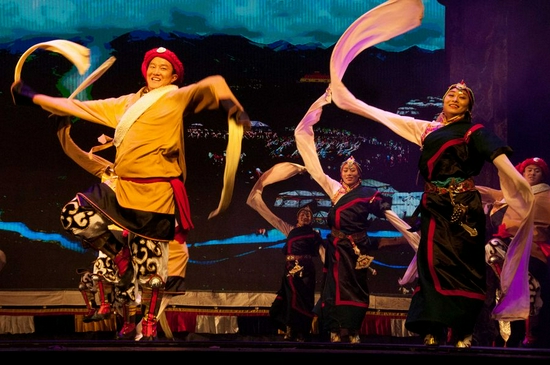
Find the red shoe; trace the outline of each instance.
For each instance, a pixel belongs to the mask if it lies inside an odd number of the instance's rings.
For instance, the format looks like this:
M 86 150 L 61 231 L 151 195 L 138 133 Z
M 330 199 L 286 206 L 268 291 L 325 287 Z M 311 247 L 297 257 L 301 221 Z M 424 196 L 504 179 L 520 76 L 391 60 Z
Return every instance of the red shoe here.
M 142 337 L 141 341 L 153 341 L 157 336 L 157 321 L 155 320 L 150 320 L 142 319 L 142 333 L 143 337 Z
M 95 317 L 97 309 L 95 308 L 90 308 L 87 313 L 83 316 L 83 322 L 85 323 L 89 323 L 95 321 L 96 321 Z
M 134 323 L 130 323 L 126 322 L 118 333 L 118 339 L 132 340 L 135 338 L 136 334 L 136 324 Z
M 95 313 L 93 317 L 93 321 L 99 321 L 105 319 L 109 319 L 111 316 L 112 311 L 111 307 L 109 303 L 103 303 Z

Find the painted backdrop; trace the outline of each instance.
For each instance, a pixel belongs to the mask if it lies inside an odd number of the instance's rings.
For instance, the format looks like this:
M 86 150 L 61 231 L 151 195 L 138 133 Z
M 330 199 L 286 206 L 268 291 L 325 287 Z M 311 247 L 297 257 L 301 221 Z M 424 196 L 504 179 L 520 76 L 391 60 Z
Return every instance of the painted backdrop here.
M 224 76 L 254 122 L 252 130 L 246 133 L 231 208 L 209 221 L 207 213 L 216 208 L 222 184 L 227 127 L 218 115 L 206 113 L 186 119 L 187 185 L 195 228 L 189 236 L 190 261 L 186 277 L 188 290 L 237 291 L 276 291 L 285 259 L 280 252 L 285 239 L 245 203 L 247 197 L 258 176 L 279 161 L 302 163 L 293 139 L 293 130 L 310 106 L 328 86 L 328 67 L 333 45 L 354 20 L 383 1 L 261 2 L 263 6 L 242 6 L 240 1 L 141 1 L 136 3 L 104 1 L 1 1 L 0 32 L 1 89 L 0 158 L 0 249 L 6 254 L 7 264 L 0 273 L 0 289 L 76 289 L 79 281 L 76 268 L 88 268 L 96 255 L 62 232 L 58 217 L 62 206 L 78 192 L 96 180 L 63 154 L 56 136 L 56 121 L 36 107 L 13 106 L 9 91 L 15 65 L 22 53 L 34 44 L 53 39 L 70 39 L 92 49 L 92 71 L 110 56 L 118 58 L 112 67 L 93 85 L 77 97 L 83 99 L 105 98 L 134 92 L 144 84 L 140 70 L 143 54 L 153 47 L 163 46 L 177 52 L 184 64 L 186 85 L 216 73 Z M 441 90 L 446 89 L 443 8 L 436 0 L 425 1 L 426 13 L 422 26 L 402 36 L 363 52 L 350 66 L 343 79 L 356 96 L 380 108 L 430 120 L 441 108 Z M 365 183 L 393 196 L 394 210 L 408 220 L 419 201 L 422 184 L 416 177 L 417 148 L 379 125 L 328 105 L 318 126 L 319 151 L 323 167 L 337 178 L 340 163 L 352 155 L 363 164 Z M 387 221 L 375 221 L 370 232 L 377 275 L 370 278 L 372 292 L 403 295 L 412 288 L 400 288 L 398 282 L 414 252 Z M 308 176 L 299 176 L 266 188 L 263 198 L 276 214 L 293 224 L 298 206 L 314 201 L 316 205 L 316 228 L 326 235 L 324 218 L 329 200 Z M 37 50 L 24 66 L 22 79 L 40 93 L 68 96 L 83 79 L 62 56 Z M 97 137 L 114 132 L 81 120 L 73 120 L 72 137 L 85 151 L 98 143 Z M 112 151 L 106 150 L 100 155 L 112 160 Z

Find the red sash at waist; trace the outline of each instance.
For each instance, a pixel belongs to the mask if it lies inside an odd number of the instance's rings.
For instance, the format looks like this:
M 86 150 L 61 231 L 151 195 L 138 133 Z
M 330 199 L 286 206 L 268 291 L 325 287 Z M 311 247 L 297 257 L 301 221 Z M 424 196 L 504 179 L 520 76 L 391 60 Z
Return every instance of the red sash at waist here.
M 168 182 L 171 184 L 174 194 L 174 196 L 179 214 L 179 226 L 177 227 L 174 239 L 182 244 L 185 243 L 188 231 L 194 228 L 194 226 L 191 219 L 190 208 L 185 186 L 182 180 L 176 177 L 166 178 L 161 177 L 145 178 L 131 178 L 119 177 L 120 179 L 133 182 L 140 183 Z

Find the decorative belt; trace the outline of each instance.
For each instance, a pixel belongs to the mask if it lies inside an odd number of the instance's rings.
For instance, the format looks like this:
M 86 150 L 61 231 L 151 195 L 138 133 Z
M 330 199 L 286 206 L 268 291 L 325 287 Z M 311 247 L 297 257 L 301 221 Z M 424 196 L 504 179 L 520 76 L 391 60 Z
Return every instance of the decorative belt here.
M 347 235 L 339 230 L 333 228 L 331 232 L 333 236 L 334 236 L 340 239 L 348 239 L 350 242 L 355 254 L 358 256 L 356 264 L 355 269 L 359 270 L 362 269 L 368 269 L 373 276 L 377 274 L 376 270 L 370 267 L 371 262 L 373 261 L 374 257 L 365 254 L 361 254 L 360 250 L 354 242 L 363 239 L 367 237 L 366 231 L 361 232 Z
M 426 182 L 425 187 L 425 192 L 436 193 L 441 195 L 445 194 L 449 194 L 450 199 L 453 209 L 450 218 L 450 223 L 457 223 L 473 237 L 478 235 L 477 229 L 475 227 L 471 227 L 464 222 L 468 208 L 468 206 L 460 203 L 455 202 L 456 194 L 462 193 L 462 192 L 475 190 L 475 184 L 472 178 L 470 178 L 458 183 L 454 179 L 445 187 L 440 187 L 430 182 Z
M 313 257 L 310 255 L 287 255 L 286 257 L 286 261 L 291 261 L 307 259 L 311 259 Z
M 445 187 L 440 187 L 430 182 L 425 182 L 425 192 L 431 193 L 435 193 L 443 195 L 443 194 L 452 193 L 456 194 L 461 193 L 467 191 L 471 191 L 476 190 L 474 181 L 471 177 L 461 182 L 457 182 L 453 180 Z
M 365 238 L 366 236 L 366 231 L 358 232 L 360 233 L 349 234 L 349 235 L 342 232 L 338 230 L 333 228 L 331 232 L 333 236 L 334 236 L 340 239 L 350 239 L 353 241 L 357 241 Z

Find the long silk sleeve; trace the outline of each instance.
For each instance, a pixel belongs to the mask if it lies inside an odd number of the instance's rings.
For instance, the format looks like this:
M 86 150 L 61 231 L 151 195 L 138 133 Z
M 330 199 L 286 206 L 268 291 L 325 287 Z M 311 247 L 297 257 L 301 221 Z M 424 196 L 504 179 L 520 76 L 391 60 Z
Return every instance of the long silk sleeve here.
M 28 56 L 36 50 L 41 49 L 61 54 L 77 67 L 78 70 L 81 76 L 87 71 L 90 66 L 90 50 L 82 45 L 66 40 L 51 40 L 53 41 L 44 42 L 36 44 L 31 47 L 21 56 L 16 65 L 14 73 L 14 82 L 19 81 L 24 63 Z
M 510 207 L 520 214 L 523 218 L 515 235 L 509 245 L 500 277 L 500 281 L 502 294 L 492 313 L 494 319 L 498 320 L 511 321 L 525 319 L 529 316 L 530 297 L 528 279 L 528 267 L 532 241 L 534 219 L 533 214 L 534 196 L 528 182 L 519 174 L 506 155 L 501 154 L 492 161 L 497 168 L 502 192 L 506 201 Z
M 383 124 L 400 136 L 416 144 L 421 146 L 421 136 L 426 127 L 430 122 L 416 119 L 388 112 L 371 106 L 356 98 L 341 81 L 348 66 L 363 50 L 402 34 L 419 26 L 425 11 L 421 0 L 393 0 L 384 3 L 369 11 L 352 23 L 340 38 L 335 47 L 331 56 L 330 67 L 332 102 L 342 109 L 354 113 Z
M 287 236 L 294 227 L 278 217 L 268 208 L 263 199 L 263 193 L 264 187 L 278 182 L 286 180 L 300 173 L 307 172 L 304 166 L 298 164 L 287 162 L 283 162 L 275 165 L 263 173 L 257 181 L 251 191 L 247 199 L 247 204 L 256 211 L 275 228 Z
M 386 210 L 385 215 L 386 219 L 401 233 L 416 253 L 420 241 L 420 235 L 416 232 L 411 232 L 408 230 L 412 227 L 410 225 L 398 217 L 396 213 L 391 210 Z M 409 283 L 416 279 L 417 275 L 416 258 L 416 254 L 415 254 L 404 275 L 398 281 L 399 285 L 404 285 Z
M 336 44 L 331 56 L 330 65 L 331 84 L 328 90 L 314 102 L 298 125 L 295 130 L 295 137 L 298 150 L 308 171 L 313 178 L 331 198 L 340 187 L 340 183 L 330 178 L 323 172 L 316 149 L 314 132 L 313 128 L 320 119 L 324 105 L 333 102 L 340 108 L 384 124 L 397 134 L 414 143 L 421 145 L 421 135 L 430 122 L 402 116 L 395 114 L 370 106 L 355 98 L 342 82 L 343 77 L 348 66 L 354 58 L 364 50 L 368 48 L 404 33 L 420 25 L 423 15 L 424 8 L 421 0 L 392 0 L 384 3 L 366 13 L 354 22 L 344 33 Z M 418 248 L 419 234 L 406 231 L 407 224 L 389 210 L 385 216 L 405 237 L 414 249 Z M 413 280 L 416 274 L 416 255 L 400 282 L 405 283 Z
M 322 113 L 322 109 L 326 104 L 330 103 L 330 94 L 327 90 L 327 93 L 321 96 L 309 109 L 298 125 L 295 130 L 295 138 L 298 150 L 304 162 L 306 168 L 311 176 L 321 187 L 328 196 L 332 198 L 337 190 L 341 187 L 341 184 L 324 173 L 323 169 L 320 162 L 315 143 L 314 126 L 320 119 Z

